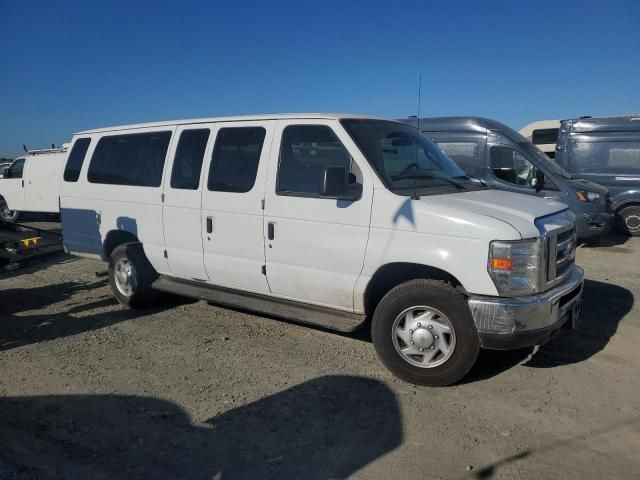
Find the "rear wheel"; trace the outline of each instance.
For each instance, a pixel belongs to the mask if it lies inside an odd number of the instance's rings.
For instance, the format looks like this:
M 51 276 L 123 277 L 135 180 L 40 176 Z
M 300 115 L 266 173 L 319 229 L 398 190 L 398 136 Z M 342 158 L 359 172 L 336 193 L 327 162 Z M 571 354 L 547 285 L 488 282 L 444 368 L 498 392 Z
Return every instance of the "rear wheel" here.
M 629 234 L 633 236 L 640 236 L 640 206 L 636 205 L 632 205 L 622 209 L 618 212 L 619 224 L 622 230 Z
M 5 199 L 0 196 L 0 217 L 4 220 L 10 222 L 16 222 L 19 218 L 20 214 L 18 211 L 10 210 Z
M 463 296 L 455 289 L 444 282 L 424 279 L 419 279 L 406 282 L 392 289 L 381 301 L 374 314 L 372 325 L 372 339 L 377 352 L 382 361 L 389 370 L 401 379 L 418 385 L 441 386 L 449 385 L 456 382 L 466 375 L 475 362 L 479 351 L 479 337 L 468 306 Z
M 108 268 L 109 280 L 114 297 L 122 304 L 134 308 L 139 308 L 147 306 L 157 297 L 151 286 L 152 282 L 157 278 L 157 274 L 146 257 L 140 243 L 127 243 L 119 246 L 114 249 L 111 255 Z

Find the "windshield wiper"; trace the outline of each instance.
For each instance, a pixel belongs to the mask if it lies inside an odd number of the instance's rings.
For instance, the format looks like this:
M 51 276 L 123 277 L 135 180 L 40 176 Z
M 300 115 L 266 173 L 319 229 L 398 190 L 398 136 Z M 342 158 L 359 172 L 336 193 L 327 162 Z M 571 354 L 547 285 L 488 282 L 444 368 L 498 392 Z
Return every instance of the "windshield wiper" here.
M 392 180 L 412 179 L 425 178 L 430 179 L 441 180 L 446 182 L 454 186 L 459 189 L 466 189 L 466 187 L 458 182 L 457 182 L 450 178 L 442 177 L 436 175 L 417 173 L 408 173 L 392 176 L 391 177 Z

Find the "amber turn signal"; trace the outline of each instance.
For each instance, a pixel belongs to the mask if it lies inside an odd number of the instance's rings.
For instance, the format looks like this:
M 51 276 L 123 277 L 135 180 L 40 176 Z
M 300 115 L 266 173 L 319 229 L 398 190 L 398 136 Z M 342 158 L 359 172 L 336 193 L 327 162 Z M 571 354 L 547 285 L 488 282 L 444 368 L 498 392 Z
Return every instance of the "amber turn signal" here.
M 512 259 L 506 258 L 493 258 L 491 261 L 491 265 L 492 269 L 497 270 L 512 270 L 513 266 L 513 262 Z

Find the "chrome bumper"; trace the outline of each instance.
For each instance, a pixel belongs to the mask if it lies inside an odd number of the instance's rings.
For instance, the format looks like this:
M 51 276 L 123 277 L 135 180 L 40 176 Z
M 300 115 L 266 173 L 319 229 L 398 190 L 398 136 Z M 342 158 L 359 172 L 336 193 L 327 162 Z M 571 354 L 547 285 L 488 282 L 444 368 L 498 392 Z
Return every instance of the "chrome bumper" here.
M 488 336 L 492 338 L 501 337 L 505 340 L 510 336 L 529 335 L 536 333 L 546 333 L 554 331 L 567 321 L 571 319 L 575 304 L 581 300 L 583 287 L 584 273 L 580 267 L 575 266 L 572 273 L 560 284 L 544 293 L 525 297 L 507 298 L 485 297 L 470 297 L 468 303 L 476 326 L 481 338 Z

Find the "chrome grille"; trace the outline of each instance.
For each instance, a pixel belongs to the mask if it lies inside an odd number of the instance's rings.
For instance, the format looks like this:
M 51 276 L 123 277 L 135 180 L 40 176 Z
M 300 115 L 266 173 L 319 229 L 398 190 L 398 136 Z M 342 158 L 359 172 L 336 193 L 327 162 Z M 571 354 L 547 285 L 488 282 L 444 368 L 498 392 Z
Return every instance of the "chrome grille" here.
M 561 281 L 570 273 L 572 267 L 575 262 L 575 258 L 577 243 L 576 228 L 572 225 L 568 228 L 563 228 L 551 231 L 547 238 L 547 258 L 546 281 L 547 287 L 553 286 Z

